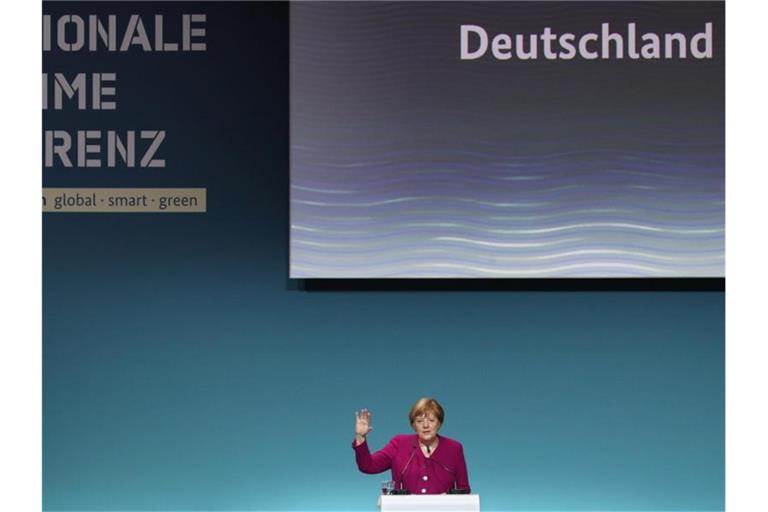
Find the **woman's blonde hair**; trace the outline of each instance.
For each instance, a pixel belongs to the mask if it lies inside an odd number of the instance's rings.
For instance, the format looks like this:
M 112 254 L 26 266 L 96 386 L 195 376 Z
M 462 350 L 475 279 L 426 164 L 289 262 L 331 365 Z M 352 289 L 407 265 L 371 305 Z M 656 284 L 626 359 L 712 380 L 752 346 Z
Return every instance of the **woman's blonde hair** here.
M 411 408 L 409 414 L 409 420 L 412 425 L 417 417 L 430 413 L 434 414 L 442 426 L 444 419 L 444 410 L 437 400 L 425 397 L 419 399 Z

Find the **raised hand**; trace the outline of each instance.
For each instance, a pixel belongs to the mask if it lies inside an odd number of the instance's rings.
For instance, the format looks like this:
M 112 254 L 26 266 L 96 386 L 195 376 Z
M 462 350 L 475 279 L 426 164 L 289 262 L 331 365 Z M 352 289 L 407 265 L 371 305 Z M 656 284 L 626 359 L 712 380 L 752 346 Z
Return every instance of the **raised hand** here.
M 367 409 L 356 411 L 356 418 L 355 433 L 357 444 L 364 442 L 365 438 L 370 431 L 373 430 L 372 423 L 372 415 Z

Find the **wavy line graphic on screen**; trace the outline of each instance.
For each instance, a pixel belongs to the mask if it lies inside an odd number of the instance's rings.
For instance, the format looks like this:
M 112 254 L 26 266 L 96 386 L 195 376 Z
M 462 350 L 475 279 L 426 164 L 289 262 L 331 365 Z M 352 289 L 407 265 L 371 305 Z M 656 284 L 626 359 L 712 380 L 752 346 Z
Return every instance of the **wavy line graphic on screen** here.
M 435 235 L 424 230 L 420 232 L 394 233 L 388 235 L 376 235 L 344 237 L 331 237 L 321 234 L 313 237 L 310 233 L 295 234 L 294 243 L 332 248 L 338 248 L 340 252 L 348 252 L 385 251 L 389 249 L 406 250 L 410 247 L 424 246 L 429 247 L 452 245 L 459 245 L 501 249 L 510 248 L 519 249 L 529 247 L 541 247 L 575 241 L 573 238 L 564 238 L 560 235 L 547 237 L 541 236 L 517 237 L 491 237 L 472 232 Z M 676 247 L 680 237 L 676 235 L 663 237 L 646 233 L 638 233 L 633 236 L 625 232 L 616 230 L 613 234 L 604 232 L 591 232 L 575 233 L 583 240 L 600 240 L 603 247 L 620 240 L 625 247 L 631 244 L 639 244 L 643 247 L 657 251 L 669 250 L 673 254 L 680 254 Z M 695 254 L 717 244 L 720 238 L 719 234 L 712 236 L 698 236 L 688 241 L 695 242 L 694 248 L 681 254 Z M 501 250 L 494 254 L 486 253 L 487 256 L 504 254 Z
M 500 263 L 529 264 L 536 264 L 542 261 L 571 260 L 576 259 L 581 256 L 586 256 L 610 259 L 614 256 L 619 255 L 625 257 L 628 261 L 667 262 L 673 264 L 687 265 L 691 264 L 706 265 L 722 262 L 723 258 L 722 254 L 716 254 L 706 257 L 698 257 L 692 258 L 686 255 L 667 256 L 624 248 L 620 249 L 577 249 L 548 253 L 534 252 L 529 256 L 495 256 L 493 260 Z M 442 249 L 430 249 L 414 250 L 410 255 L 399 258 L 389 257 L 380 253 L 369 259 L 369 264 L 379 265 L 396 263 L 407 260 L 422 261 L 427 254 L 436 261 L 440 256 L 450 255 L 453 261 L 471 262 L 478 255 L 470 251 L 458 250 L 451 248 L 449 252 Z M 321 253 L 306 259 L 311 262 L 340 267 L 345 267 L 357 256 L 353 254 L 341 255 L 328 255 Z
M 447 258 L 465 261 L 483 258 L 499 263 L 526 263 L 535 264 L 539 261 L 558 259 L 567 259 L 585 256 L 607 258 L 619 255 L 634 259 L 653 261 L 664 261 L 677 266 L 690 264 L 698 266 L 715 264 L 723 261 L 723 255 L 713 251 L 708 254 L 701 252 L 682 254 L 676 252 L 671 255 L 650 252 L 648 247 L 639 247 L 635 249 L 633 245 L 617 244 L 614 250 L 606 247 L 582 249 L 585 244 L 579 244 L 576 240 L 553 244 L 521 243 L 508 244 L 518 250 L 508 252 L 515 256 L 503 256 L 501 251 L 491 258 L 487 258 L 487 252 L 483 246 L 473 245 L 444 244 L 440 248 L 438 243 L 429 248 L 416 249 L 410 248 L 406 254 L 397 247 L 352 249 L 345 245 L 323 242 L 311 243 L 304 240 L 297 240 L 298 244 L 324 248 L 341 248 L 337 253 L 326 251 L 308 252 L 304 255 L 308 261 L 322 262 L 335 266 L 353 264 L 361 255 L 366 257 L 366 264 L 383 264 L 396 260 L 419 259 L 426 255 L 432 255 L 433 259 L 443 259 Z
M 653 191 L 657 194 L 651 198 L 656 200 L 664 196 L 676 197 L 689 195 L 693 192 L 698 192 L 701 196 L 697 203 L 705 199 L 707 193 L 713 205 L 718 201 L 717 191 L 695 190 L 691 187 L 683 191 L 670 187 L 656 186 L 644 184 L 620 184 L 616 185 L 600 184 L 574 184 L 553 186 L 546 188 L 514 190 L 516 194 L 527 193 L 529 200 L 512 202 L 505 200 L 508 196 L 503 187 L 493 183 L 475 184 L 451 180 L 438 183 L 425 182 L 430 189 L 431 195 L 411 196 L 399 196 L 398 193 L 405 193 L 413 191 L 413 186 L 403 182 L 395 186 L 375 186 L 380 199 L 363 202 L 350 201 L 351 197 L 335 198 L 297 194 L 296 203 L 311 206 L 350 207 L 373 207 L 406 202 L 442 200 L 448 202 L 474 203 L 479 205 L 509 208 L 538 208 L 552 205 L 552 200 L 562 201 L 568 197 L 572 201 L 589 199 L 598 193 L 612 193 L 615 199 L 630 199 L 634 197 L 639 200 L 647 199 L 638 193 Z M 486 188 L 484 199 L 480 199 L 457 196 L 457 192 L 465 192 L 468 186 L 472 186 L 479 195 Z M 368 191 L 347 191 L 346 194 L 364 194 Z M 326 193 L 316 188 L 313 192 Z M 309 187 L 304 187 L 305 192 Z
M 390 235 L 395 236 L 401 234 L 403 230 L 408 228 L 413 232 L 420 231 L 426 233 L 434 232 L 434 228 L 445 228 L 462 230 L 473 233 L 484 233 L 488 235 L 537 235 L 558 234 L 565 231 L 596 231 L 612 229 L 622 232 L 635 230 L 664 235 L 720 235 L 724 233 L 724 228 L 700 227 L 675 227 L 656 226 L 623 222 L 585 222 L 583 223 L 570 224 L 524 229 L 495 229 L 475 227 L 471 227 L 457 223 L 407 223 L 396 226 L 385 226 L 392 231 Z M 358 240 L 364 240 L 368 238 L 381 238 L 385 236 L 381 227 L 377 227 L 363 230 L 355 230 L 305 226 L 293 224 L 291 230 L 313 233 L 326 237 L 352 238 Z M 447 239 L 438 237 L 432 239 L 437 240 Z
M 607 219 L 631 219 L 633 212 L 637 215 L 639 210 L 643 212 L 645 218 L 664 220 L 678 220 L 682 222 L 691 222 L 708 218 L 723 211 L 722 201 L 712 201 L 709 208 L 688 209 L 650 208 L 639 206 L 634 209 L 624 208 L 592 208 L 572 209 L 550 213 L 536 213 L 528 214 L 522 213 L 484 216 L 481 221 L 466 217 L 464 209 L 456 207 L 439 210 L 426 210 L 415 208 L 401 208 L 393 211 L 383 212 L 376 212 L 376 216 L 366 215 L 346 215 L 342 217 L 313 212 L 311 217 L 312 221 L 334 222 L 344 226 L 353 225 L 370 226 L 375 219 L 383 219 L 394 216 L 412 219 L 415 221 L 405 224 L 426 223 L 438 227 L 446 221 L 451 221 L 468 223 L 477 222 L 490 225 L 497 224 L 503 226 L 516 222 L 528 224 L 529 221 L 537 221 L 564 217 L 577 218 L 581 215 L 610 215 Z M 443 222 L 430 220 L 435 213 Z M 621 217 L 626 214 L 631 217 Z M 426 217 L 420 221 L 420 216 Z
M 610 181 L 611 176 L 606 176 L 602 183 L 583 184 L 585 176 L 556 178 L 552 176 L 543 176 L 535 179 L 528 176 L 488 176 L 485 180 L 478 177 L 456 175 L 435 169 L 428 175 L 420 171 L 414 171 L 409 175 L 402 174 L 398 177 L 373 180 L 357 180 L 357 185 L 369 188 L 376 187 L 379 192 L 403 190 L 412 190 L 415 183 L 426 182 L 430 187 L 453 188 L 469 185 L 497 189 L 504 186 L 513 187 L 520 191 L 524 186 L 531 192 L 539 193 L 562 190 L 575 189 L 584 189 L 588 187 L 613 186 L 651 190 L 658 190 L 673 189 L 675 178 L 668 178 L 659 184 L 653 185 L 646 183 L 625 183 L 626 179 L 619 176 Z M 317 183 L 313 182 L 313 186 L 294 186 L 294 190 L 339 195 L 362 193 L 362 189 L 321 188 L 321 182 Z M 504 183 L 505 181 L 530 182 L 557 179 L 562 184 L 541 187 L 539 183 Z M 709 185 L 702 179 L 698 188 L 705 188 Z
M 722 212 L 721 202 L 715 192 L 709 192 L 698 200 L 692 200 L 686 192 L 673 191 L 669 192 L 657 188 L 637 187 L 616 188 L 594 187 L 590 188 L 556 187 L 548 193 L 544 191 L 520 191 L 523 197 L 510 197 L 511 193 L 507 193 L 497 188 L 479 197 L 478 187 L 474 187 L 476 197 L 460 197 L 457 193 L 467 193 L 466 188 L 449 190 L 444 186 L 433 186 L 436 190 L 430 195 L 405 196 L 389 193 L 373 198 L 369 192 L 361 197 L 345 196 L 343 200 L 329 197 L 311 198 L 294 193 L 293 206 L 315 214 L 329 214 L 334 210 L 342 213 L 369 214 L 386 212 L 393 215 L 396 211 L 424 209 L 454 211 L 469 214 L 474 210 L 487 212 L 496 216 L 520 214 L 541 215 L 573 210 L 579 207 L 592 206 L 599 200 L 602 207 L 619 206 L 632 208 L 633 212 L 648 211 L 668 212 L 670 216 L 687 213 L 701 214 Z M 568 208 L 561 207 L 567 202 Z M 606 199 L 599 199 L 602 194 Z
M 628 277 L 640 277 L 650 275 L 654 277 L 674 277 L 676 269 L 672 269 L 667 266 L 654 265 L 655 262 L 635 262 L 630 259 L 620 261 L 588 262 L 566 262 L 560 265 L 540 265 L 529 268 L 516 264 L 506 267 L 486 266 L 476 263 L 467 263 L 421 260 L 410 262 L 406 265 L 399 261 L 392 265 L 375 265 L 376 275 L 387 277 L 403 276 L 408 277 L 434 277 L 443 276 L 447 269 L 453 269 L 452 275 L 456 276 L 541 277 L 551 276 L 564 277 L 598 277 L 612 272 Z M 301 263 L 295 263 L 299 270 L 312 274 L 324 267 Z M 349 269 L 341 266 L 335 270 L 342 278 Z M 349 277 L 358 275 L 350 272 Z
M 570 276 L 579 269 L 599 275 L 604 272 L 634 275 L 634 271 L 623 272 L 617 263 L 639 262 L 655 264 L 655 274 L 678 275 L 683 272 L 705 273 L 721 269 L 723 261 L 721 229 L 705 230 L 715 232 L 714 236 L 699 235 L 700 230 L 695 231 L 698 248 L 681 251 L 679 247 L 680 236 L 659 237 L 643 232 L 631 237 L 619 230 L 612 238 L 604 233 L 584 233 L 590 236 L 564 238 L 560 236 L 546 238 L 530 236 L 524 239 L 478 238 L 476 232 L 460 234 L 433 236 L 423 233 L 413 236 L 409 233 L 396 233 L 391 236 L 354 237 L 341 239 L 324 236 L 314 240 L 306 238 L 307 233 L 294 232 L 293 248 L 293 263 L 301 267 L 312 268 L 312 275 L 326 271 L 334 275 L 359 275 L 369 272 L 373 275 L 398 275 L 398 268 L 402 273 L 415 274 L 428 262 L 444 270 L 462 265 L 466 267 L 458 274 L 465 275 L 467 271 L 482 265 L 486 269 L 482 273 L 494 272 L 511 276 L 532 274 L 534 270 L 556 268 L 546 264 L 551 260 L 561 260 L 569 268 L 558 266 L 563 276 Z
M 510 274 L 540 268 L 546 264 L 567 263 L 591 264 L 595 269 L 618 262 L 661 265 L 668 271 L 691 267 L 706 267 L 723 263 L 722 255 L 714 255 L 707 257 L 684 258 L 679 256 L 663 256 L 646 252 L 635 252 L 624 249 L 600 249 L 596 250 L 584 249 L 556 253 L 509 257 L 494 257 L 492 261 L 496 269 Z M 430 250 L 413 251 L 407 256 L 385 256 L 378 254 L 374 255 L 366 260 L 366 265 L 374 266 L 378 269 L 395 265 L 423 266 L 427 261 L 436 264 L 476 264 L 489 261 L 477 258 L 476 254 L 467 254 L 454 250 L 442 252 L 432 249 Z M 322 253 L 318 255 L 306 255 L 299 264 L 320 266 L 345 271 L 357 261 L 351 256 L 328 256 Z
M 515 269 L 441 262 L 416 262 L 406 266 L 401 265 L 385 267 L 377 267 L 372 269 L 377 277 L 402 277 L 425 278 L 450 276 L 455 277 L 503 277 L 516 278 L 559 277 L 563 278 L 576 277 L 586 278 L 613 275 L 625 277 L 674 277 L 675 273 L 669 269 L 656 266 L 635 264 L 624 262 L 607 262 L 603 264 L 596 264 L 592 262 L 571 264 L 556 266 L 544 266 L 533 269 Z M 308 266 L 301 263 L 294 263 L 293 270 L 298 274 L 315 275 L 325 267 Z M 346 269 L 338 269 L 333 273 L 334 277 L 359 277 L 359 272 L 350 272 Z
M 364 162 L 296 158 L 291 192 L 292 238 L 291 251 L 292 275 L 350 277 L 380 276 L 423 277 L 437 276 L 516 277 L 557 276 L 561 277 L 710 276 L 722 275 L 724 237 L 722 163 L 712 154 L 685 155 L 656 152 L 630 153 L 617 150 L 578 151 L 586 160 L 572 160 L 574 152 L 564 151 L 513 157 L 498 153 L 470 151 L 464 153 L 484 157 L 469 164 L 433 162 L 431 152 L 395 151 L 368 156 Z

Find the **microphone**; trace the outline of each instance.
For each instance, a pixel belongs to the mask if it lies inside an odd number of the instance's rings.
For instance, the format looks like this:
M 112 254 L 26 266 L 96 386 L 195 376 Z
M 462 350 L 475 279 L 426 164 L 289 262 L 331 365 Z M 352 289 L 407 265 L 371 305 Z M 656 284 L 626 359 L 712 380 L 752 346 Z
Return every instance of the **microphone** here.
M 413 458 L 415 454 L 416 442 L 412 443 L 412 448 L 410 456 L 406 463 L 406 464 L 400 474 L 400 489 L 392 492 L 391 494 L 409 494 L 409 491 L 403 488 L 403 477 Z
M 450 495 L 465 494 L 470 494 L 470 489 L 468 488 L 459 488 L 456 481 L 454 480 L 453 484 L 453 488 L 449 489 L 446 493 Z
M 415 441 L 412 445 L 412 448 L 410 456 L 400 475 L 401 484 L 402 486 L 402 478 L 404 475 L 415 454 L 416 445 Z
M 470 493 L 469 489 L 463 488 L 458 488 L 456 480 L 455 481 L 456 470 L 450 468 L 441 462 L 436 460 L 429 458 L 441 466 L 443 469 L 454 477 L 453 487 L 447 491 L 447 494 L 468 494 Z

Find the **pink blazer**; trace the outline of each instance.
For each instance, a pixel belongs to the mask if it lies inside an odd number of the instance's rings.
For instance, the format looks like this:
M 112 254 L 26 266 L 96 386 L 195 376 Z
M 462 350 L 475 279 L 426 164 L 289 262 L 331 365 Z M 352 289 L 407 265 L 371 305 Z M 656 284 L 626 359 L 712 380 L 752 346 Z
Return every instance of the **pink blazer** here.
M 367 441 L 358 446 L 352 443 L 358 467 L 362 472 L 372 474 L 390 470 L 397 489 L 405 488 L 413 494 L 439 494 L 447 492 L 450 488 L 470 489 L 462 445 L 458 441 L 439 435 L 439 444 L 429 458 L 425 457 L 418 445 L 418 435 L 397 435 L 382 449 L 372 454 L 370 453 Z

